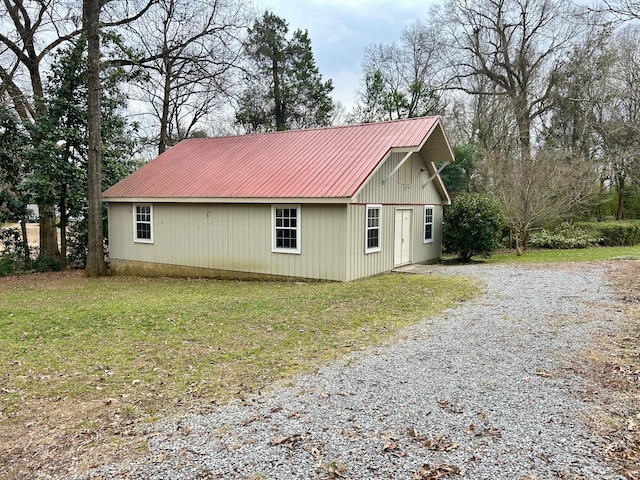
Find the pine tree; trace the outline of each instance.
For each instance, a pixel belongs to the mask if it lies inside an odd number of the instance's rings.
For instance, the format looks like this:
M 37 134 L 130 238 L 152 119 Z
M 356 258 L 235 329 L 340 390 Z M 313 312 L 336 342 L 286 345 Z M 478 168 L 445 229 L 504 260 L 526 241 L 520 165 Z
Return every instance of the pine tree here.
M 255 73 L 247 78 L 247 86 L 240 100 L 240 105 L 236 115 L 236 122 L 250 132 L 281 130 L 326 126 L 330 124 L 333 104 L 330 94 L 333 89 L 332 80 L 323 81 L 313 56 L 310 39 L 307 31 L 296 30 L 290 39 L 286 37 L 289 29 L 286 21 L 272 13 L 267 11 L 249 32 L 249 38 L 246 52 L 252 65 L 248 70 Z

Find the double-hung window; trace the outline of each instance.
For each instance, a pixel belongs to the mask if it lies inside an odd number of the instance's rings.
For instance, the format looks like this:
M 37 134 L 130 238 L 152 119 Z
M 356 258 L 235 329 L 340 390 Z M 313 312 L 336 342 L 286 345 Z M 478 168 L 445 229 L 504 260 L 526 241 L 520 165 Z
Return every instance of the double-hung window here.
M 429 243 L 433 242 L 433 228 L 434 214 L 434 210 L 433 206 L 424 206 L 424 243 Z
M 299 205 L 284 205 L 282 206 L 272 206 L 272 228 L 273 232 L 272 247 L 272 252 L 293 253 L 300 253 L 300 216 L 301 210 Z
M 141 243 L 153 243 L 153 208 L 151 204 L 135 204 L 133 210 L 133 220 L 134 242 Z
M 381 205 L 366 205 L 366 238 L 365 253 L 379 252 L 381 249 L 380 245 L 381 235 L 381 212 L 382 208 Z

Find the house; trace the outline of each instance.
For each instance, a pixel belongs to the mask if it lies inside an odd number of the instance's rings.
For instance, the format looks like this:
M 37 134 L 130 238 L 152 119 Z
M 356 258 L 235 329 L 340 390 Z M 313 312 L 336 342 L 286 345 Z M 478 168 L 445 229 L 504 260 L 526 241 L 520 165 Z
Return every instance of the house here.
M 184 140 L 104 192 L 103 199 L 108 203 L 110 260 L 112 271 L 125 274 L 228 277 L 281 277 L 347 281 L 379 274 L 407 264 L 433 262 L 441 256 L 443 205 L 450 204 L 450 200 L 435 164 L 453 161 L 453 154 L 439 116 L 380 123 L 227 137 L 190 139 Z

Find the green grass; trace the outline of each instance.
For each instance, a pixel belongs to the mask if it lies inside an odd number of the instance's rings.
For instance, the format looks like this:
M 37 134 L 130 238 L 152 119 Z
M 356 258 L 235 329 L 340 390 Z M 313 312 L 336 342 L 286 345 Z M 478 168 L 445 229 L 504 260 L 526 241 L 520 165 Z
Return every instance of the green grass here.
M 473 296 L 479 287 L 468 279 L 413 275 L 389 274 L 352 283 L 297 283 L 220 281 L 189 279 L 154 279 L 119 277 L 91 279 L 76 275 L 52 275 L 39 280 L 0 283 L 0 384 L 0 417 L 24 419 L 29 413 L 29 402 L 54 401 L 58 399 L 89 401 L 112 398 L 126 398 L 126 413 L 132 416 L 163 414 L 178 406 L 223 402 L 242 391 L 261 389 L 297 373 L 311 370 L 320 364 L 347 352 L 377 343 L 397 333 L 400 328 Z
M 640 260 L 640 245 L 635 246 L 619 247 L 595 247 L 583 249 L 559 250 L 545 249 L 525 251 L 522 256 L 517 256 L 515 250 L 505 251 L 501 251 L 488 258 L 478 257 L 474 257 L 473 260 L 482 262 L 493 263 L 544 263 L 597 261 L 617 259 L 635 259 Z

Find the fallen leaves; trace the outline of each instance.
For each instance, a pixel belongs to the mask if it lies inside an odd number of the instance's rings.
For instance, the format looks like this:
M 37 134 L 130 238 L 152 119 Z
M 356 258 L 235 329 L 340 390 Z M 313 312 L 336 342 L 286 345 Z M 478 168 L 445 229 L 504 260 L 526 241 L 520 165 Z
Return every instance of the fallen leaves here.
M 415 427 L 410 427 L 408 432 L 410 437 L 415 441 L 420 443 L 429 450 L 438 451 L 451 451 L 457 449 L 459 445 L 450 441 L 448 436 L 443 434 L 432 437 L 419 435 Z
M 458 444 L 453 442 L 449 441 L 448 437 L 444 435 L 439 435 L 432 439 L 428 439 L 424 441 L 423 446 L 429 450 L 444 451 L 449 451 L 454 450 L 458 448 Z
M 302 440 L 302 436 L 299 434 L 295 434 L 291 435 L 277 438 L 272 441 L 270 445 L 273 446 L 287 444 L 290 446 L 294 446 Z
M 334 461 L 322 463 L 319 467 L 325 474 L 322 478 L 327 480 L 340 479 L 344 479 L 347 470 L 346 466 L 337 462 Z
M 590 394 L 587 399 L 595 403 L 600 412 L 591 418 L 591 426 L 601 434 L 606 441 L 603 451 L 618 467 L 619 473 L 629 480 L 640 480 L 640 413 L 638 409 L 640 402 L 640 327 L 640 266 L 640 262 L 612 262 L 607 265 L 610 283 L 616 287 L 617 295 L 616 312 L 620 313 L 620 329 L 615 335 L 597 337 L 589 351 L 584 353 L 585 364 L 580 365 L 579 372 L 597 386 L 597 396 Z
M 453 413 L 460 414 L 464 412 L 463 406 L 458 404 L 451 403 L 450 401 L 441 399 L 439 401 L 438 399 L 438 404 L 442 409 L 451 413 Z
M 467 434 L 472 434 L 477 437 L 485 436 L 490 437 L 497 439 L 502 436 L 502 432 L 498 428 L 494 427 L 489 427 L 485 426 L 480 428 L 474 424 L 471 424 L 466 428 L 462 431 Z
M 462 474 L 460 468 L 454 465 L 445 463 L 435 466 L 428 464 L 424 464 L 419 471 L 414 473 L 413 478 L 415 480 L 436 480 L 458 475 Z
M 551 378 L 552 376 L 552 374 L 543 369 L 539 369 L 535 371 L 536 375 L 542 378 Z
M 389 441 L 390 442 L 385 442 L 383 448 L 383 452 L 393 452 L 398 451 L 399 447 L 397 442 Z

